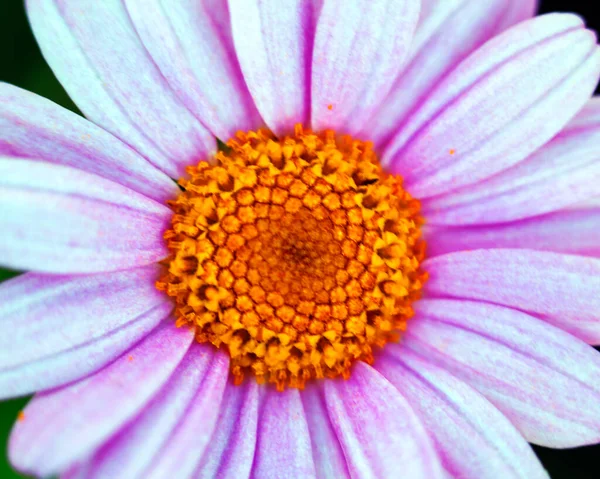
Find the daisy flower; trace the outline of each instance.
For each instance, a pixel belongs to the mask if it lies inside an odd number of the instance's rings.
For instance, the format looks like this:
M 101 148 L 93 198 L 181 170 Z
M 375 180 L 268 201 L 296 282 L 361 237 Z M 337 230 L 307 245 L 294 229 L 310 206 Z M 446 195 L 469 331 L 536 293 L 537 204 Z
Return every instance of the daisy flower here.
M 0 85 L 0 247 L 2 265 L 28 272 L 0 286 L 0 396 L 6 398 L 37 393 L 15 422 L 8 450 L 13 466 L 28 475 L 72 478 L 283 478 L 547 478 L 527 442 L 561 449 L 600 442 L 600 356 L 589 344 L 600 344 L 600 201 L 600 102 L 590 98 L 600 75 L 600 55 L 595 36 L 576 15 L 552 14 L 534 18 L 534 0 L 163 0 L 28 0 L 30 22 L 47 62 L 87 120 L 12 85 Z

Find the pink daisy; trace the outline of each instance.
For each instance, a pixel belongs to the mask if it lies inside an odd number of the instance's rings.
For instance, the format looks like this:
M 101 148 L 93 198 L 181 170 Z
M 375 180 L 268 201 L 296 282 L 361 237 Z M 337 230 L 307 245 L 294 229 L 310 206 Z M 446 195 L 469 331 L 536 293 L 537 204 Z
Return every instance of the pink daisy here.
M 105 0 L 29 0 L 27 6 L 31 24 L 49 65 L 88 120 L 11 85 L 0 85 L 0 207 L 2 266 L 32 271 L 0 285 L 0 399 L 38 392 L 18 418 L 10 439 L 9 456 L 15 468 L 30 475 L 95 478 L 280 477 L 547 478 L 527 442 L 561 449 L 600 442 L 600 356 L 589 344 L 600 344 L 600 202 L 600 103 L 591 97 L 600 75 L 600 54 L 594 34 L 574 15 L 554 14 L 534 18 L 534 0 L 229 0 Z M 217 153 L 217 138 L 230 142 Z M 423 259 L 421 233 L 428 246 Z

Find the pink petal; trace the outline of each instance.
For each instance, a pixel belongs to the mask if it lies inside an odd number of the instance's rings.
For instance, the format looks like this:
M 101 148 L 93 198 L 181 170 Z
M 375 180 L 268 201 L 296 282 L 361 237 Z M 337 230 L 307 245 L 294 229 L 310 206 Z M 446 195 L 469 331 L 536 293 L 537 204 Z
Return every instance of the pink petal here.
M 569 207 L 568 209 L 591 208 L 596 208 L 600 207 L 600 196 L 594 196 Z
M 315 16 L 315 0 L 289 0 L 285 3 L 278 0 L 250 0 L 243 2 L 229 1 L 234 44 L 244 76 L 256 104 L 267 125 L 277 134 L 292 132 L 295 123 L 308 123 L 310 106 L 309 93 L 310 81 L 309 79 Z
M 417 24 L 419 13 L 419 2 L 408 0 L 373 0 L 366 2 L 348 2 L 344 0 L 330 0 L 324 3 L 317 25 L 312 63 L 312 127 L 317 130 L 331 128 L 344 133 L 353 134 L 360 131 L 387 93 L 402 70 L 409 55 L 412 37 Z
M 427 260 L 423 265 L 424 269 L 429 272 L 430 278 L 426 285 L 426 294 L 434 296 L 455 297 L 487 301 L 554 318 L 568 319 L 574 322 L 583 321 L 600 322 L 600 259 L 528 250 L 502 249 L 452 253 Z
M 454 11 L 458 7 L 462 7 L 466 13 L 467 9 L 472 7 L 468 3 L 474 0 L 421 0 L 421 7 L 418 25 L 413 41 L 413 51 L 415 52 L 420 49 L 446 19 L 450 13 Z M 505 6 L 501 14 L 497 19 L 499 23 L 495 28 L 496 34 L 513 25 L 533 17 L 537 9 L 538 0 L 504 0 Z
M 394 384 L 415 410 L 432 436 L 445 468 L 453 477 L 486 479 L 509 478 L 531 479 L 548 477 L 529 445 L 511 423 L 489 402 L 466 384 L 443 370 L 429 363 L 405 348 L 390 344 L 376 363 L 376 369 Z
M 508 223 L 500 224 L 457 227 L 427 227 L 424 234 L 427 241 L 427 255 L 431 257 L 457 251 L 494 248 L 521 248 L 600 257 L 600 207 L 589 208 L 567 209 L 553 213 Z
M 27 269 L 56 273 L 85 273 L 118 270 L 153 263 L 167 256 L 166 244 L 162 237 L 172 213 L 168 207 L 107 179 L 69 167 L 31 160 L 0 157 L 0 218 L 4 233 L 0 236 L 1 264 L 14 269 Z
M 173 307 L 166 302 L 148 311 L 121 327 L 108 333 L 103 337 L 95 339 L 89 344 L 78 345 L 69 350 L 60 352 L 33 362 L 0 371 L 0 385 L 2 389 L 2 398 L 14 397 L 60 386 L 79 379 L 97 371 L 151 332 L 159 323 L 169 316 Z
M 600 96 L 594 96 L 588 101 L 584 107 L 571 121 L 564 130 L 573 132 L 597 127 L 600 122 Z
M 230 380 L 227 384 L 220 410 L 220 415 L 212 437 L 204 452 L 203 457 L 194 477 L 208 479 L 216 478 L 220 479 L 250 477 L 255 452 L 259 397 L 259 385 L 252 379 L 247 381 L 241 386 L 235 386 Z
M 328 413 L 322 388 L 319 384 L 310 384 L 302 391 L 301 396 L 303 403 L 310 434 L 313 455 L 317 477 L 337 479 L 350 478 L 350 474 L 348 470 L 344 453 L 338 440 L 332 423 Z
M 421 0 L 421 4 L 419 20 L 419 25 L 426 19 L 431 15 L 435 14 L 435 10 L 441 8 L 443 3 L 445 3 L 445 0 Z
M 600 115 L 596 114 L 596 104 L 591 108 L 585 108 L 576 118 L 573 126 L 570 125 L 551 141 L 531 156 L 518 164 L 486 180 L 453 193 L 429 200 L 424 202 L 423 212 L 429 223 L 458 225 L 502 222 L 525 218 L 558 210 L 586 199 L 597 194 L 600 181 Z
M 501 31 L 516 24 L 534 17 L 538 9 L 538 0 L 509 0 L 508 4 L 508 8 L 504 16 L 501 21 L 500 30 Z
M 123 356 L 104 369 L 81 381 L 54 391 L 37 395 L 26 407 L 23 420 L 16 423 L 11 434 L 9 446 L 9 458 L 14 466 L 25 473 L 46 476 L 59 473 L 78 461 L 83 460 L 140 411 L 168 380 L 185 354 L 193 338 L 193 332 L 185 328 L 176 328 L 171 322 L 167 322 L 130 351 L 128 356 Z
M 254 464 L 251 477 L 257 479 L 279 479 L 282 475 L 282 470 L 290 478 L 316 478 L 315 466 L 312 455 L 310 434 L 299 391 L 295 389 L 288 389 L 283 392 L 279 392 L 270 387 L 265 389 L 261 410 L 259 414 L 257 440 Z
M 177 96 L 142 43 L 122 2 L 118 0 L 82 0 L 74 3 L 64 0 L 28 0 L 27 6 L 30 23 L 43 54 L 59 80 L 87 118 L 106 129 L 137 150 L 153 164 L 175 179 L 181 175 L 184 167 L 210 155 L 216 148 L 216 140 Z
M 324 382 L 325 398 L 332 425 L 344 451 L 352 477 L 396 477 L 400 469 L 404 477 L 430 479 L 440 477 L 445 477 L 432 443 L 419 419 L 406 401 L 393 386 L 372 368 L 364 363 L 360 362 L 354 366 L 350 380 L 329 380 Z
M 163 452 L 163 448 L 169 441 L 173 432 L 186 416 L 195 399 L 202 381 L 212 363 L 216 350 L 212 347 L 195 343 L 188 351 L 169 381 L 144 409 L 142 413 L 132 422 L 127 425 L 95 454 L 93 458 L 86 463 L 84 476 L 89 479 L 124 477 L 128 478 L 145 477 L 144 473 Z
M 188 410 L 167 442 L 161 449 L 160 454 L 142 477 L 149 479 L 169 478 L 182 477 L 182 478 L 195 477 L 194 474 L 210 441 L 219 416 L 220 408 L 225 388 L 229 375 L 229 358 L 224 352 L 216 354 Z M 210 346 L 201 346 L 205 348 Z
M 596 318 L 592 319 L 564 316 L 548 316 L 537 314 L 535 316 L 567 332 L 573 336 L 589 344 L 596 345 L 600 345 L 600 321 Z
M 427 95 L 454 67 L 486 41 L 499 33 L 507 27 L 506 20 L 513 19 L 514 4 L 524 3 L 520 0 L 490 0 L 482 2 L 481 0 L 436 0 L 422 13 L 412 46 L 411 59 L 403 72 L 398 77 L 388 95 L 381 99 L 379 106 L 363 129 L 363 136 L 372 140 L 378 145 L 383 145 L 388 142 L 415 108 L 419 106 Z
M 27 273 L 0 285 L 0 398 L 14 397 L 62 385 L 90 374 L 118 356 L 149 332 L 173 311 L 171 301 L 154 287 L 154 282 L 160 275 L 158 268 L 154 265 L 125 271 L 85 276 L 49 276 L 32 273 Z
M 417 315 L 405 336 L 404 345 L 468 383 L 488 398 L 521 432 L 528 441 L 549 447 L 573 447 L 600 442 L 600 356 L 597 351 L 570 335 L 522 312 L 490 304 L 459 300 L 423 300 L 417 303 Z
M 86 472 L 84 467 L 76 466 L 74 466 L 74 467 L 65 472 L 60 475 L 60 479 L 85 479 L 85 475 L 84 475 Z
M 137 32 L 146 48 L 173 90 L 190 111 L 216 136 L 225 140 L 234 136 L 237 131 L 255 129 L 261 122 L 256 108 L 245 84 L 235 54 L 231 37 L 228 9 L 225 0 L 149 0 L 125 0 L 126 7 Z
M 528 250 L 508 249 L 492 249 L 457 252 L 433 258 L 423 265 L 431 274 L 426 287 L 430 295 L 446 297 L 451 296 L 489 301 L 527 311 L 591 344 L 600 344 L 600 322 L 598 292 L 600 285 L 600 260 L 589 258 Z
M 48 162 L 75 167 L 119 183 L 160 202 L 164 202 L 177 195 L 177 187 L 170 178 L 158 170 L 133 150 L 109 133 L 90 122 L 44 98 L 11 85 L 0 83 L 0 154 L 25 158 L 42 159 Z
M 406 178 L 406 187 L 417 197 L 426 198 L 475 183 L 518 163 L 553 137 L 583 106 L 595 88 L 600 72 L 600 55 L 594 34 L 584 29 L 581 20 L 573 15 L 552 14 L 524 22 L 489 41 L 465 60 L 445 78 L 394 138 L 384 154 L 383 162 Z

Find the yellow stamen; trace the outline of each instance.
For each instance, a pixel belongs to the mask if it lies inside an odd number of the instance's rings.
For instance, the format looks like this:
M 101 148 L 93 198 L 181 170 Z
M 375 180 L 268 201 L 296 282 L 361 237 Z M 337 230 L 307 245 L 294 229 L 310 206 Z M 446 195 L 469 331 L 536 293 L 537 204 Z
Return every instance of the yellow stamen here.
M 272 382 L 282 391 L 286 386 L 302 388 L 308 379 L 341 376 L 348 379 L 353 361 L 373 362 L 373 348 L 398 339 L 413 311 L 411 305 L 418 298 L 427 274 L 419 268 L 424 256 L 424 243 L 420 238 L 419 203 L 401 188 L 402 179 L 383 172 L 369 143 L 337 136 L 331 130 L 318 135 L 297 126 L 294 135 L 279 140 L 266 130 L 239 134 L 227 143 L 228 149 L 217 153 L 214 163 L 203 161 L 186 169 L 190 177 L 179 181 L 184 191 L 169 204 L 173 211 L 172 228 L 164 234 L 171 253 L 168 274 L 156 283 L 158 288 L 175 298 L 177 325 L 194 327 L 197 340 L 227 349 L 231 358 L 231 371 L 237 384 L 248 374 L 253 374 L 259 383 Z

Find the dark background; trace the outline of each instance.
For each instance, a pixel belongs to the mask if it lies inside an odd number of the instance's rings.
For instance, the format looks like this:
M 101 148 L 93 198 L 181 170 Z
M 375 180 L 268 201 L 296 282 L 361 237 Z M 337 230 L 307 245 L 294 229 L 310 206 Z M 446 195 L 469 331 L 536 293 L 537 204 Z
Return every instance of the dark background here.
M 11 83 L 44 96 L 74 111 L 78 110 L 61 87 L 44 61 L 31 33 L 24 13 L 23 2 L 19 0 L 0 0 L 0 81 Z M 553 450 L 534 446 L 535 451 L 553 479 L 596 479 L 600 477 L 600 445 L 568 450 Z M 0 402 L 0 479 L 9 479 L 22 477 L 11 470 L 4 456 L 6 449 L 5 444 L 13 421 L 26 402 L 27 398 Z M 596 13 L 594 7 L 600 7 L 598 0 L 540 0 L 540 13 L 556 11 L 567 11 L 577 13 L 584 17 L 589 28 L 600 31 L 600 14 Z M 13 273 L 0 269 L 0 281 L 13 275 Z

